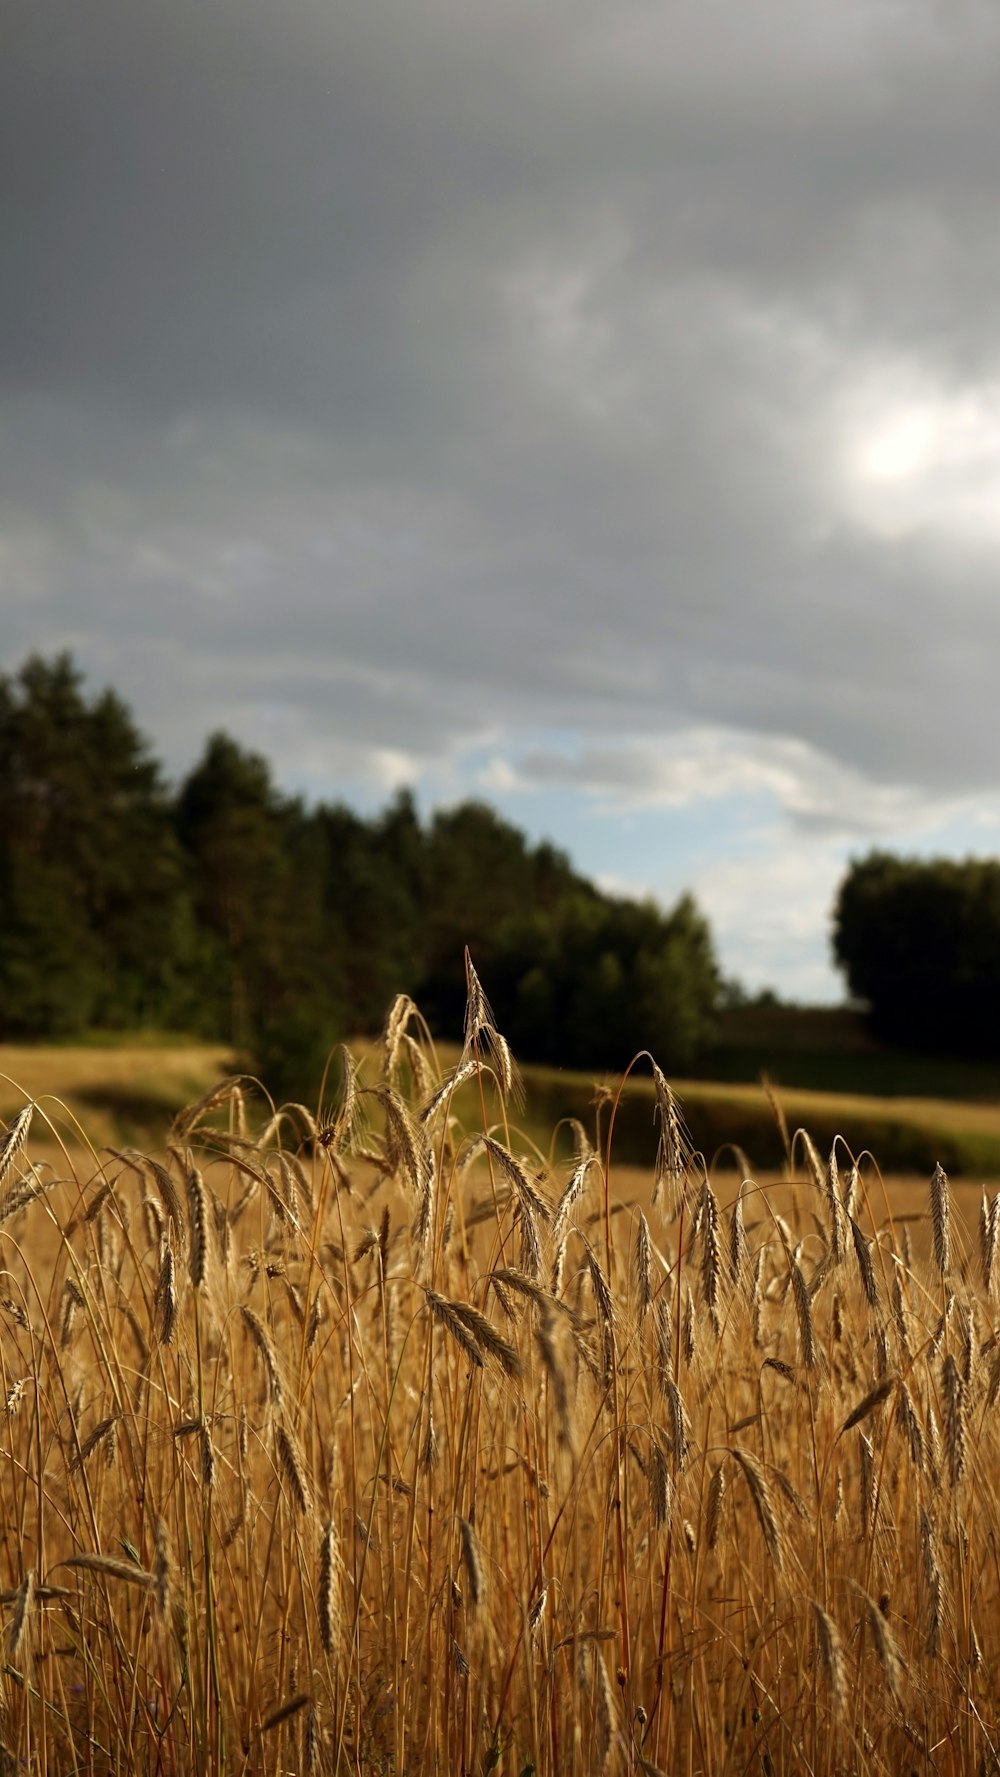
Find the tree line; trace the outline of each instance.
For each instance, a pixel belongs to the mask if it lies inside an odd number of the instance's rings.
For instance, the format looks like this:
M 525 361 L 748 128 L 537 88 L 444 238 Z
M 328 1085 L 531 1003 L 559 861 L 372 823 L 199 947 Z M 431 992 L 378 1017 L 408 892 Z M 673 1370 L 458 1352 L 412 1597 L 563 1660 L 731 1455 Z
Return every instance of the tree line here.
M 14 677 L 0 677 L 0 1040 L 66 1037 L 87 1030 L 177 1029 L 234 1043 L 279 1088 L 313 1087 L 331 1043 L 349 1032 L 377 1030 L 395 993 L 410 992 L 440 1035 L 459 1032 L 465 993 L 463 950 L 468 944 L 509 1042 L 524 1059 L 616 1068 L 645 1045 L 669 1068 L 690 1067 L 712 1037 L 721 984 L 708 925 L 690 896 L 670 910 L 604 894 L 550 844 L 534 845 L 486 804 L 467 802 L 423 820 L 405 791 L 372 820 L 334 802 L 310 807 L 276 787 L 267 762 L 220 731 L 181 784 L 172 787 L 124 701 L 111 689 L 89 699 L 72 657 L 31 658 Z
M 853 864 L 841 886 L 834 913 L 834 954 L 845 975 L 850 993 L 867 1007 L 875 1033 L 890 1043 L 945 1054 L 990 1057 L 1000 1053 L 1000 860 L 905 859 L 878 850 Z

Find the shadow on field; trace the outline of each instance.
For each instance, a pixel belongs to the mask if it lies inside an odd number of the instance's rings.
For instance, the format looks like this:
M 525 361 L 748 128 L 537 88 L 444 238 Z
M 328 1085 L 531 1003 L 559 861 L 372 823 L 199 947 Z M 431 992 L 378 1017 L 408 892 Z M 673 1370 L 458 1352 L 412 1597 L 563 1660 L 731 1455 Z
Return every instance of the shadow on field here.
M 884 1172 L 930 1175 L 939 1162 L 951 1175 L 1000 1178 L 1000 1136 L 981 1129 L 948 1128 L 933 1121 L 920 1122 L 890 1113 L 873 1115 L 869 1106 L 852 1110 L 845 1106 L 819 1107 L 813 1104 L 799 1117 L 793 1098 L 780 1092 L 791 1135 L 801 1122 L 822 1153 L 827 1153 L 838 1135 L 856 1156 L 871 1150 Z M 772 1109 L 762 1089 L 757 1096 L 716 1094 L 703 1087 L 685 1094 L 684 1082 L 678 1082 L 678 1096 L 692 1148 L 703 1153 L 711 1166 L 719 1150 L 741 1149 L 755 1171 L 779 1171 L 785 1160 L 784 1142 Z M 651 1089 L 638 1083 L 623 1094 L 616 1113 L 612 1149 L 613 1157 L 627 1165 L 652 1166 L 657 1145 Z M 593 1089 L 533 1070 L 530 1082 L 531 1117 L 544 1127 L 553 1128 L 560 1118 L 579 1118 L 591 1133 L 594 1127 Z M 606 1139 L 608 1111 L 601 1118 L 602 1142 Z

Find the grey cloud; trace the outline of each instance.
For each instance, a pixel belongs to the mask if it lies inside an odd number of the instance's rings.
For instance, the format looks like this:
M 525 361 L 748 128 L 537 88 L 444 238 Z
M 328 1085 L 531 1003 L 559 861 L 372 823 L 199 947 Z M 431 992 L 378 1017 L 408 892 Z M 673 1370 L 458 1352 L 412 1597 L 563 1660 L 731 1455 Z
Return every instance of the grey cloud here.
M 831 514 L 822 418 L 853 364 L 913 353 L 948 376 L 978 377 L 994 367 L 1000 26 L 988 7 L 912 5 L 601 6 L 482 8 L 424 0 L 361 6 L 158 3 L 128 8 L 97 3 L 20 9 L 0 72 L 0 152 L 7 168 L 5 238 L 14 243 L 0 288 L 0 505 L 5 663 L 68 639 L 91 669 L 120 683 L 177 756 L 214 720 L 248 731 L 261 708 L 292 775 L 324 745 L 332 759 L 388 747 L 433 764 L 500 732 L 508 751 L 546 730 L 649 740 L 708 723 L 769 742 L 794 735 L 860 779 L 939 797 L 993 781 L 992 661 L 1000 644 L 991 559 L 936 550 L 920 532 L 888 545 Z

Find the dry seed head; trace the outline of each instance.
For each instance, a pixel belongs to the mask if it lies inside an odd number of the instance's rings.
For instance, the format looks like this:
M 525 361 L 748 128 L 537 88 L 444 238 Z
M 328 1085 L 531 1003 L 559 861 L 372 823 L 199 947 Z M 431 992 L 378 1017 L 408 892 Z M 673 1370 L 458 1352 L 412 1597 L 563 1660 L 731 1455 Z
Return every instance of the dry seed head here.
M 495 1267 L 489 1274 L 490 1283 L 510 1318 L 514 1318 L 510 1291 L 527 1299 L 544 1314 L 549 1314 L 555 1307 L 565 1313 L 564 1305 L 556 1302 L 554 1297 L 532 1278 L 519 1269 L 512 1267 Z
M 518 1211 L 518 1217 L 520 1238 L 519 1245 L 519 1258 L 520 1268 L 528 1275 L 537 1280 L 542 1276 L 542 1253 L 535 1214 L 527 1203 L 520 1203 Z
M 452 1660 L 456 1675 L 460 1678 L 465 1678 L 469 1675 L 470 1667 L 469 1660 L 458 1642 L 452 1636 L 451 1643 Z
M 556 1250 L 552 1256 L 552 1275 L 548 1285 L 553 1295 L 560 1295 L 563 1287 L 563 1273 L 567 1264 L 567 1238 L 564 1234 L 562 1239 L 556 1245 Z
M 891 1297 L 893 1314 L 897 1332 L 900 1354 L 904 1364 L 909 1364 L 911 1357 L 908 1333 L 908 1326 L 906 1306 L 903 1297 L 899 1265 L 894 1265 L 893 1272 Z
M 944 1310 L 938 1321 L 927 1351 L 927 1361 L 931 1361 L 937 1356 L 942 1344 L 951 1319 L 955 1304 L 955 1297 L 953 1292 L 949 1292 L 946 1301 Z
M 443 1325 L 475 1368 L 483 1369 L 484 1359 L 477 1342 L 456 1312 L 452 1303 L 432 1290 L 425 1288 L 424 1292 L 427 1305 L 433 1317 Z
M 283 1390 L 276 1353 L 268 1331 L 255 1312 L 246 1305 L 242 1305 L 240 1310 L 243 1321 L 249 1332 L 264 1366 L 267 1377 L 269 1398 L 273 1406 L 281 1406 L 283 1397 Z
M 733 1286 L 739 1288 L 749 1257 L 745 1228 L 743 1205 L 743 1184 L 741 1183 L 738 1194 L 730 1214 L 729 1227 L 729 1270 Z
M 904 1427 L 909 1446 L 911 1460 L 918 1471 L 922 1471 L 924 1466 L 924 1445 L 923 1432 L 907 1387 L 904 1381 L 900 1386 L 900 1398 Z
M 392 1088 L 384 1086 L 368 1089 L 384 1111 L 384 1146 L 387 1163 L 393 1175 L 402 1178 L 418 1207 L 425 1206 L 433 1191 L 435 1165 L 433 1152 L 424 1130 L 413 1122 L 408 1109 L 399 1094 Z
M 425 1103 L 420 1114 L 420 1122 L 424 1125 L 432 1123 L 438 1113 L 449 1101 L 458 1088 L 477 1072 L 475 1057 L 469 1057 L 449 1073 L 443 1082 Z
M 657 1380 L 661 1395 L 666 1396 L 671 1377 L 672 1367 L 673 1328 L 669 1297 L 662 1293 L 656 1301 L 655 1314 Z
M 886 1374 L 863 1398 L 850 1413 L 841 1426 L 839 1436 L 858 1425 L 885 1402 L 897 1384 L 898 1378 L 895 1374 Z
M 796 1141 L 801 1142 L 812 1183 L 818 1192 L 826 1191 L 826 1171 L 813 1139 L 805 1128 L 800 1127 L 793 1138 L 793 1150 Z
M 297 1512 L 304 1515 L 311 1510 L 311 1495 L 306 1473 L 304 1458 L 297 1440 L 289 1428 L 279 1420 L 275 1427 L 276 1444 L 281 1472 L 288 1483 Z
M 160 1267 L 155 1294 L 155 1303 L 159 1313 L 159 1335 L 163 1344 L 170 1345 L 175 1335 L 177 1314 L 177 1294 L 174 1256 L 168 1233 L 163 1243 Z
M 429 1182 L 429 1187 L 423 1192 L 417 1205 L 411 1226 L 411 1238 L 414 1270 L 419 1273 L 427 1256 L 430 1244 L 433 1222 L 434 1194 Z M 447 1246 L 448 1230 L 446 1225 L 442 1245 Z
M 681 1191 L 687 1163 L 687 1147 L 680 1107 L 666 1078 L 654 1060 L 652 1064 L 655 1101 L 655 1117 L 659 1127 L 659 1135 L 654 1184 L 650 1200 L 654 1205 L 659 1201 L 661 1191 L 666 1190 L 664 1209 L 667 1220 L 671 1220 L 680 1207 Z
M 154 1600 L 157 1618 L 161 1625 L 168 1621 L 172 1596 L 173 1574 L 166 1524 L 162 1517 L 157 1517 L 155 1532 L 153 1574 L 154 1580 Z
M 70 1472 L 80 1467 L 88 1459 L 95 1449 L 106 1440 L 114 1428 L 116 1415 L 112 1414 L 101 1420 L 92 1430 L 80 1446 L 79 1451 L 72 1459 L 70 1465 Z
M 934 1487 L 939 1488 L 942 1460 L 942 1452 L 940 1434 L 935 1413 L 928 1395 L 925 1404 L 925 1447 L 930 1477 Z
M 586 1257 L 598 1320 L 603 1327 L 613 1328 L 615 1319 L 613 1299 L 609 1285 L 593 1250 L 588 1246 L 586 1250 Z
M 684 1401 L 679 1389 L 671 1378 L 666 1385 L 666 1404 L 668 1412 L 668 1433 L 672 1452 L 678 1471 L 683 1470 L 689 1447 L 689 1421 Z
M 465 964 L 467 984 L 467 995 L 464 1020 L 464 1039 L 466 1051 L 472 1048 L 481 1034 L 488 1029 L 495 1028 L 492 1010 L 467 948 L 465 954 Z
M 201 1173 L 194 1164 L 192 1156 L 188 1150 L 186 1180 L 190 1226 L 189 1272 L 192 1285 L 196 1290 L 203 1286 L 206 1277 L 208 1245 L 208 1208 L 207 1195 Z
M 410 996 L 398 993 L 389 1009 L 382 1035 L 382 1045 L 383 1055 L 382 1062 L 384 1075 L 390 1079 L 398 1064 L 399 1053 L 406 1025 L 416 1008 Z
M 211 1491 L 215 1484 L 216 1472 L 215 1456 L 210 1427 L 207 1423 L 203 1423 L 200 1430 L 201 1467 L 202 1483 L 206 1490 Z
M 640 1210 L 637 1223 L 633 1265 L 637 1296 L 639 1320 L 641 1324 L 652 1303 L 651 1260 L 651 1246 L 648 1224 L 642 1211 Z
M 871 1243 L 865 1236 L 854 1218 L 849 1216 L 849 1220 L 860 1278 L 867 1303 L 872 1310 L 877 1310 L 879 1303 L 877 1286 L 871 1252 Z
M 155 1575 L 133 1562 L 95 1552 L 81 1552 L 65 1558 L 64 1565 L 98 1573 L 147 1590 L 155 1590 L 156 1582 Z
M 957 1487 L 963 1476 L 966 1464 L 966 1439 L 965 1386 L 952 1354 L 948 1353 L 945 1358 L 942 1373 L 942 1389 L 945 1405 L 945 1442 L 948 1460 L 949 1479 L 953 1489 Z
M 330 1518 L 323 1527 L 320 1548 L 318 1599 L 318 1614 L 322 1646 L 328 1657 L 333 1657 L 338 1645 L 341 1614 L 341 1563 L 338 1538 L 334 1522 Z
M 831 1147 L 825 1178 L 825 1190 L 829 1212 L 830 1224 L 829 1240 L 831 1256 L 835 1265 L 840 1265 L 844 1256 L 844 1228 L 843 1223 L 844 1209 L 842 1204 L 836 1145 L 835 1140 Z
M 520 1206 L 526 1206 L 541 1222 L 548 1223 L 552 1217 L 552 1208 L 538 1186 L 530 1177 L 525 1167 L 495 1138 L 485 1135 L 479 1138 L 479 1143 L 485 1149 L 512 1190 Z
M 436 1464 L 439 1454 L 439 1443 L 433 1409 L 433 1400 L 432 1396 L 428 1400 L 426 1427 L 420 1458 L 422 1468 L 426 1471 L 430 1471 Z
M 8 1631 L 6 1657 L 9 1665 L 16 1666 L 20 1659 L 23 1665 L 22 1655 L 27 1651 L 27 1638 L 34 1609 L 35 1595 L 35 1569 L 28 1568 L 15 1596 L 14 1606 Z
M 176 1239 L 182 1244 L 185 1240 L 186 1226 L 182 1206 L 181 1198 L 173 1179 L 167 1168 L 151 1158 L 145 1158 L 144 1163 L 153 1177 L 161 1198 L 168 1222 L 172 1222 Z
M 816 1363 L 816 1351 L 810 1297 L 800 1266 L 796 1258 L 792 1257 L 790 1263 L 793 1297 L 798 1323 L 803 1362 L 808 1370 L 814 1370 Z
M 261 1723 L 261 1732 L 266 1733 L 285 1722 L 309 1704 L 310 1698 L 308 1693 L 299 1693 L 288 1698 L 273 1710 L 269 1714 Z
M 591 1170 L 595 1170 L 598 1176 L 603 1176 L 600 1163 L 593 1151 L 588 1151 L 579 1158 L 558 1202 L 553 1218 L 552 1234 L 554 1240 L 558 1241 L 562 1237 L 571 1211 L 584 1192 Z
M 378 1247 L 379 1243 L 378 1231 L 371 1226 L 363 1231 L 361 1237 L 355 1247 L 351 1261 L 355 1265 L 359 1264 Z
M 860 1463 L 859 1480 L 859 1503 L 862 1540 L 867 1538 L 873 1528 L 877 1501 L 876 1491 L 877 1481 L 873 1444 L 866 1434 L 858 1431 L 858 1443 Z
M 547 1601 L 549 1586 L 547 1582 L 531 1604 L 528 1613 L 528 1628 L 531 1635 L 536 1633 L 540 1625 Z
M 693 1364 L 697 1354 L 697 1341 L 695 1307 L 690 1282 L 686 1282 L 684 1308 L 682 1320 L 682 1348 L 685 1364 L 689 1369 Z
M 782 1469 L 776 1467 L 772 1470 L 775 1483 L 782 1495 L 802 1522 L 809 1522 L 809 1510 L 802 1496 Z
M 223 1104 L 232 1101 L 241 1091 L 243 1076 L 229 1076 L 215 1085 L 198 1100 L 181 1111 L 174 1120 L 173 1131 L 177 1141 L 182 1140 L 205 1114 Z
M 929 1587 L 928 1618 L 928 1627 L 925 1642 L 925 1651 L 929 1659 L 937 1660 L 940 1650 L 940 1637 L 943 1608 L 943 1585 L 940 1571 L 936 1571 Z
M 452 1299 L 447 1305 L 451 1311 L 466 1327 L 485 1356 L 497 1362 L 508 1377 L 514 1379 L 521 1375 L 521 1365 L 517 1351 L 497 1330 L 487 1316 L 470 1304 Z
M 69 1277 L 64 1286 L 64 1303 L 60 1329 L 60 1344 L 62 1349 L 66 1349 L 71 1342 L 73 1330 L 78 1309 L 83 1306 L 83 1297 L 75 1281 Z
M 942 1277 L 950 1270 L 950 1196 L 947 1176 L 939 1162 L 935 1167 L 930 1184 L 930 1198 L 934 1261 Z
M 996 1193 L 988 1205 L 984 1190 L 980 1228 L 981 1250 L 981 1260 L 984 1291 L 988 1298 L 992 1298 L 998 1240 L 1000 1229 L 1000 1192 Z
M 473 1608 L 478 1608 L 485 1599 L 487 1591 L 486 1575 L 479 1541 L 472 1524 L 463 1517 L 460 1522 L 463 1559 L 468 1579 L 470 1600 Z
M 5 1411 L 7 1419 L 15 1416 L 20 1406 L 29 1377 L 16 1379 L 11 1385 L 5 1403 Z
M 670 1522 L 673 1504 L 674 1489 L 666 1457 L 657 1439 L 653 1438 L 651 1442 L 650 1458 L 647 1468 L 650 1501 L 656 1527 L 661 1528 Z
M 594 1672 L 594 1705 L 596 1769 L 602 1772 L 607 1769 L 614 1741 L 615 1717 L 615 1701 L 610 1679 L 600 1648 L 595 1644 L 593 1648 Z
M 848 1690 L 845 1657 L 841 1635 L 834 1620 L 814 1598 L 811 1602 L 816 1636 L 817 1660 L 820 1673 L 830 1701 L 831 1711 L 836 1720 L 846 1717 L 848 1706 Z
M 34 1108 L 33 1104 L 29 1103 L 18 1113 L 0 1141 L 0 1191 L 4 1187 L 14 1162 L 26 1143 Z M 12 1212 L 5 1202 L 0 1203 L 0 1221 Z
M 721 1531 L 723 1510 L 726 1488 L 726 1458 L 723 1457 L 714 1470 L 709 1487 L 706 1511 L 706 1531 L 708 1547 L 713 1551 L 717 1546 Z
M 767 1550 L 776 1568 L 781 1571 L 784 1560 L 784 1547 L 780 1528 L 775 1512 L 764 1470 L 756 1456 L 752 1452 L 735 1446 L 731 1453 L 739 1463 L 744 1473 Z
M 303 1764 L 305 1777 L 316 1777 L 324 1762 L 324 1753 L 323 1740 L 318 1707 L 313 1699 L 310 1704 L 306 1721 L 303 1745 Z
M 54 1176 L 43 1180 L 33 1169 L 31 1174 L 25 1179 L 13 1184 L 10 1190 L 0 1202 L 0 1223 L 4 1222 L 55 1187 L 57 1180 Z
M 563 1445 L 572 1444 L 572 1421 L 568 1378 L 565 1366 L 557 1347 L 556 1336 L 557 1321 L 552 1314 L 544 1314 L 541 1319 L 535 1335 L 543 1365 L 547 1374 L 555 1408 L 559 1442 Z
M 862 1591 L 865 1602 L 867 1619 L 871 1630 L 874 1647 L 887 1684 L 894 1697 L 899 1698 L 904 1670 L 901 1653 L 880 1607 L 868 1594 Z
M 922 1558 L 924 1575 L 926 1585 L 930 1588 L 939 1569 L 939 1550 L 936 1526 L 922 1502 L 919 1508 L 919 1520 Z
M 702 1286 L 705 1303 L 714 1314 L 718 1306 L 720 1260 L 718 1231 L 719 1213 L 717 1199 L 706 1176 L 701 1193 Z
M 306 1329 L 306 1351 L 311 1355 L 324 1319 L 320 1292 L 318 1288 L 314 1294 L 309 1313 Z

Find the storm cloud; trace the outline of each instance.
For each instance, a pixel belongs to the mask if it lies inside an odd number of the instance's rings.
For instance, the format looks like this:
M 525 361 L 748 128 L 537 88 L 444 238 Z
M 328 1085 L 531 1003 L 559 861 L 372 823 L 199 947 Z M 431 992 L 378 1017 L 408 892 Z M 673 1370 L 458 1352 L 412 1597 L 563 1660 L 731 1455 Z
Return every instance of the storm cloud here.
M 8 23 L 0 79 L 4 275 L 0 282 L 0 579 L 4 666 L 68 645 L 95 682 L 117 684 L 176 772 L 220 724 L 269 755 L 283 781 L 314 794 L 377 794 L 408 780 L 429 799 L 483 790 L 599 867 L 623 813 L 649 835 L 629 848 L 626 881 L 661 894 L 687 878 L 717 912 L 730 965 L 808 992 L 826 989 L 824 911 L 849 848 L 876 842 L 968 848 L 994 842 L 1000 551 L 1000 105 L 1000 13 L 970 0 L 747 0 L 747 4 L 506 4 L 217 0 L 17 4 Z M 794 957 L 753 926 L 770 857 L 775 907 L 810 909 Z M 722 890 L 723 840 L 694 843 L 678 809 L 732 828 L 732 873 Z M 757 808 L 752 836 L 733 817 Z

